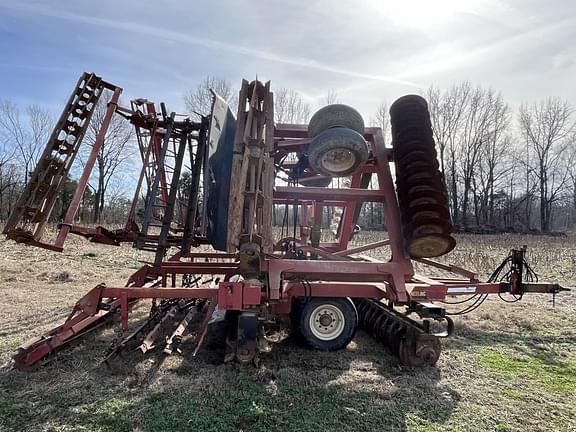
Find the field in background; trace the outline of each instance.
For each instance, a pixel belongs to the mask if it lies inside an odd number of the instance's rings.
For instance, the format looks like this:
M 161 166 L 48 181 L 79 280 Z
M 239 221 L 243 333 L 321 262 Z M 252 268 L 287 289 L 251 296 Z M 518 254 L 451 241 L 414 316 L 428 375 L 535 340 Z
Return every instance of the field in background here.
M 576 292 L 559 295 L 553 309 L 550 296 L 531 296 L 514 305 L 493 299 L 474 312 L 456 320 L 456 334 L 445 342 L 437 368 L 413 369 L 401 367 L 378 343 L 361 331 L 345 351 L 334 353 L 315 352 L 301 347 L 289 338 L 273 346 L 271 353 L 263 354 L 261 368 L 221 363 L 221 347 L 210 342 L 193 358 L 189 344 L 183 343 L 183 356 L 171 356 L 131 354 L 116 362 L 112 371 L 98 364 L 109 344 L 121 334 L 118 327 L 103 328 L 32 373 L 23 373 L 10 369 L 10 355 L 19 344 L 62 322 L 77 299 L 98 283 L 118 286 L 150 256 L 126 246 L 119 248 L 95 245 L 73 237 L 62 255 L 0 240 L 0 430 L 111 431 L 141 430 L 256 431 L 282 430 L 307 431 L 541 431 L 576 431 Z M 442 260 L 476 270 L 485 278 L 514 246 L 528 245 L 528 259 L 541 278 L 576 286 L 576 239 L 572 237 L 556 238 L 510 235 L 489 236 L 459 235 L 457 249 Z M 373 241 L 383 238 L 384 233 L 360 232 L 357 242 Z M 135 312 L 143 315 L 147 308 L 143 304 Z

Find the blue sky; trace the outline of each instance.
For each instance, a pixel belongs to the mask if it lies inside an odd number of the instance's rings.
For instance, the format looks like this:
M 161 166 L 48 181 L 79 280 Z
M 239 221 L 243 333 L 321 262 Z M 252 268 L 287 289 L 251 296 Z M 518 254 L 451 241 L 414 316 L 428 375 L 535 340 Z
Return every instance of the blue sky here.
M 576 104 L 575 68 L 576 2 L 568 1 L 425 0 L 271 1 L 175 1 L 149 2 L 132 0 L 118 1 L 55 1 L 0 0 L 0 98 L 8 98 L 22 104 L 39 103 L 58 113 L 82 71 L 93 71 L 125 89 L 125 100 L 138 97 L 167 102 L 172 109 L 183 109 L 182 93 L 208 74 L 223 77 L 239 87 L 240 78 L 271 79 L 273 88 L 287 87 L 298 91 L 316 108 L 330 89 L 336 90 L 341 101 L 353 105 L 368 117 L 383 99 L 389 102 L 406 93 L 416 93 L 432 84 L 447 87 L 456 82 L 466 80 L 502 91 L 505 98 L 513 104 L 558 95 Z

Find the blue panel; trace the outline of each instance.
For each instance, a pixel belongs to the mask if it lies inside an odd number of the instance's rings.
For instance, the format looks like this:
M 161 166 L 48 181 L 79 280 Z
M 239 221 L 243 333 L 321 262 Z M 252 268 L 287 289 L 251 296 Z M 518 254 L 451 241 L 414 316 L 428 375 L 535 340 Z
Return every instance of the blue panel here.
M 217 250 L 226 250 L 227 240 L 229 198 L 236 120 L 225 101 L 216 96 L 212 113 L 209 143 L 207 199 L 207 237 L 211 245 Z

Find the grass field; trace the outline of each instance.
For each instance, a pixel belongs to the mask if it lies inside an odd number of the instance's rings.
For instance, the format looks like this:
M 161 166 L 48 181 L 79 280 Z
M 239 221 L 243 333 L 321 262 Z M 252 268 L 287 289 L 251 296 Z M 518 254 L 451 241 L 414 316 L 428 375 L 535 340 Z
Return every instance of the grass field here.
M 456 334 L 443 343 L 443 352 L 436 368 L 413 369 L 401 367 L 377 342 L 361 331 L 345 351 L 334 353 L 315 352 L 301 347 L 289 338 L 273 346 L 271 353 L 263 354 L 260 368 L 221 363 L 222 349 L 207 343 L 194 358 L 188 342 L 183 343 L 183 356 L 142 355 L 136 352 L 116 362 L 112 370 L 98 365 L 108 345 L 121 334 L 118 327 L 101 328 L 77 345 L 60 353 L 36 371 L 27 374 L 10 369 L 11 351 L 28 339 L 62 322 L 76 300 L 95 284 L 106 281 L 110 285 L 121 285 L 147 255 L 127 246 L 119 248 L 93 245 L 81 239 L 71 239 L 65 253 L 59 254 L 0 241 L 0 431 L 40 430 L 61 431 L 152 431 L 173 430 L 222 431 L 576 431 L 576 293 L 558 295 L 554 309 L 549 296 L 536 295 L 511 305 L 495 299 L 486 302 L 479 310 L 456 320 Z M 458 237 L 458 248 L 443 260 L 477 270 L 484 277 L 503 259 L 512 246 L 529 245 L 529 260 L 541 278 L 576 286 L 576 239 L 505 235 L 495 236 L 467 236 Z M 360 233 L 376 241 L 382 233 Z M 136 312 L 146 312 L 143 304 Z

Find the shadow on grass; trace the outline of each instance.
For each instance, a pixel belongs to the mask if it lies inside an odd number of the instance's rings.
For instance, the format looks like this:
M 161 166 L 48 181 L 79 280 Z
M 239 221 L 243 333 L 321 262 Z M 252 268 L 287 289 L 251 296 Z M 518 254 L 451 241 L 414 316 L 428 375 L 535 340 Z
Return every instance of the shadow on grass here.
M 187 341 L 181 346 L 185 355 L 167 358 L 157 351 L 146 356 L 136 353 L 126 354 L 110 372 L 105 366 L 93 367 L 112 337 L 105 337 L 97 332 L 70 352 L 63 351 L 47 365 L 30 374 L 5 369 L 0 372 L 0 430 L 36 430 L 41 429 L 122 431 L 137 430 L 268 431 L 274 430 L 299 431 L 336 430 L 340 431 L 373 430 L 406 431 L 410 425 L 421 425 L 426 430 L 440 430 L 458 402 L 460 396 L 454 389 L 439 384 L 440 372 L 435 368 L 413 369 L 400 367 L 382 346 L 361 331 L 348 349 L 338 352 L 317 352 L 302 347 L 290 338 L 273 345 L 271 353 L 263 354 L 259 369 L 249 365 L 222 364 L 223 347 L 209 338 L 197 357 L 191 357 L 192 348 Z
M 319 352 L 303 348 L 290 337 L 274 345 L 270 353 L 263 354 L 259 369 L 249 365 L 223 364 L 223 341 L 211 332 L 198 356 L 192 357 L 193 346 L 188 338 L 182 345 L 183 356 L 166 357 L 156 350 L 144 356 L 139 352 L 128 353 L 115 361 L 112 370 L 96 365 L 114 337 L 114 332 L 97 330 L 78 345 L 59 353 L 46 365 L 29 375 L 5 368 L 0 371 L 0 430 L 89 430 L 118 431 L 127 430 L 159 431 L 163 430 L 246 431 L 291 430 L 299 431 L 338 430 L 442 430 L 460 400 L 460 394 L 450 386 L 440 384 L 440 372 L 437 368 L 405 369 L 376 341 L 360 330 L 348 349 L 338 352 Z M 558 336 L 487 330 L 460 323 L 454 337 L 445 341 L 445 351 L 458 350 L 473 346 L 481 347 L 489 355 L 480 356 L 480 362 L 490 370 L 514 378 L 518 372 L 526 374 L 532 369 L 539 371 L 535 382 L 553 386 L 552 390 L 563 391 L 574 383 L 573 377 L 561 371 L 574 371 L 574 363 L 557 354 L 558 349 L 576 343 L 575 335 Z M 493 353 L 497 347 L 505 347 L 506 353 L 522 354 L 528 361 Z

